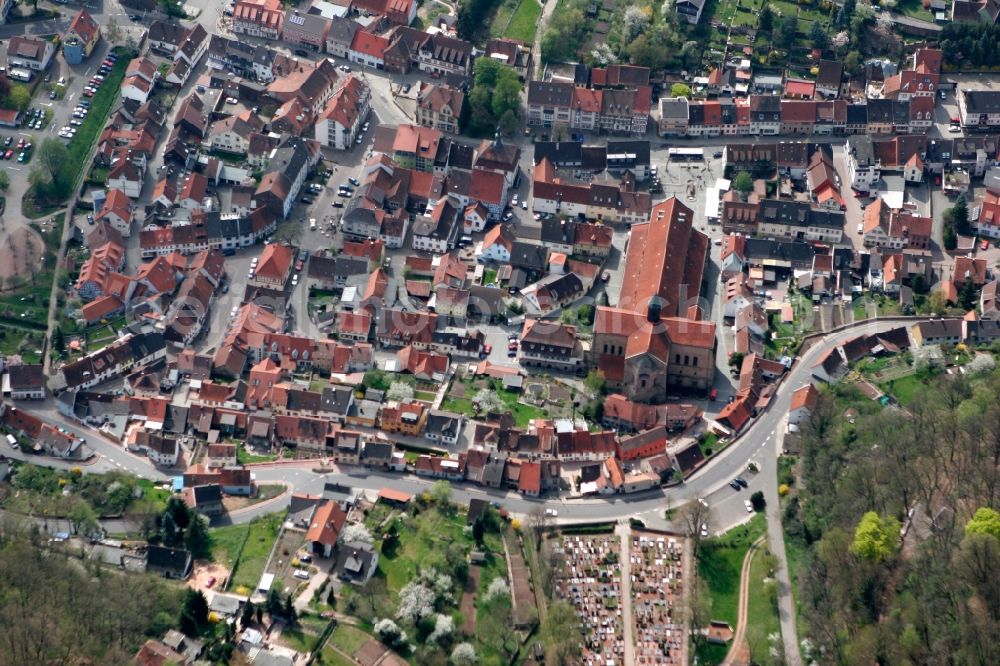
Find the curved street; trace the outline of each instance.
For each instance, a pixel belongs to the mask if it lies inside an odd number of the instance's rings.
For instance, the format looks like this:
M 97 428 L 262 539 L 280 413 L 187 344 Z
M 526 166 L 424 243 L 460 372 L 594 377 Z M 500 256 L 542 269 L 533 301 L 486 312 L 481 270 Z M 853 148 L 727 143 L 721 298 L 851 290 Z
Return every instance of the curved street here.
M 825 352 L 863 333 L 874 334 L 902 325 L 898 319 L 866 321 L 824 336 L 801 355 L 777 389 L 769 407 L 734 441 L 681 486 L 631 495 L 581 499 L 531 499 L 513 492 L 463 484 L 453 485 L 453 498 L 463 504 L 474 498 L 500 502 L 512 514 L 527 514 L 540 507 L 555 509 L 558 513 L 557 523 L 609 522 L 636 517 L 653 527 L 669 527 L 664 511 L 697 498 L 705 498 L 711 509 L 710 528 L 713 533 L 723 532 L 747 520 L 744 499 L 757 490 L 763 491 L 767 500 L 768 538 L 777 561 L 776 576 L 779 588 L 779 614 L 787 664 L 801 664 L 796 637 L 794 607 L 786 561 L 777 485 L 777 460 L 785 418 L 794 390 L 811 381 L 811 369 Z M 282 483 L 289 487 L 284 495 L 234 513 L 225 522 L 241 523 L 288 506 L 291 491 L 322 495 L 326 484 L 338 484 L 354 491 L 377 491 L 385 486 L 415 494 L 428 490 L 435 480 L 361 468 L 345 468 L 325 473 L 314 472 L 316 461 L 302 461 L 252 465 L 257 483 Z M 62 418 L 51 399 L 43 403 L 23 407 L 81 437 L 99 457 L 85 471 L 123 470 L 151 480 L 167 481 L 173 476 L 94 433 Z M 727 483 L 740 474 L 746 475 L 750 488 L 735 492 Z M 72 466 L 59 460 L 32 461 L 56 467 Z M 748 462 L 757 462 L 759 473 L 747 474 Z M 26 459 L 19 451 L 9 457 Z M 906 324 L 921 320 L 913 317 Z

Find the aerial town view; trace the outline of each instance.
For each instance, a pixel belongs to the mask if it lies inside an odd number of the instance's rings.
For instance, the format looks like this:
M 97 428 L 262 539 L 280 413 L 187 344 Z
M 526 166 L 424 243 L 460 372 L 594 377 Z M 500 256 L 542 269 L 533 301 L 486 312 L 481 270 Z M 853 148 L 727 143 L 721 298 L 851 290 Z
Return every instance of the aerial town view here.
M 0 0 L 0 666 L 209 665 L 326 666 L 1000 665 L 1000 73 L 1000 1 L 979 0 Z

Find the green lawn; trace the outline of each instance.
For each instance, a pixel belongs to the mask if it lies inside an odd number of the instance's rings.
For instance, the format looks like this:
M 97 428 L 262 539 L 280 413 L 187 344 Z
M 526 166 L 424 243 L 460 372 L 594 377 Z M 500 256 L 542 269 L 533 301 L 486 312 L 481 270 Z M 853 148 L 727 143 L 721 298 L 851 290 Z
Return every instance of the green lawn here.
M 433 402 L 437 394 L 427 391 L 414 391 L 414 397 L 415 399 L 427 402 Z
M 332 645 L 348 655 L 355 655 L 366 642 L 370 638 L 368 634 L 353 626 L 342 624 L 338 624 L 329 638 L 328 645 Z
M 239 464 L 243 465 L 251 463 L 268 462 L 276 460 L 279 456 L 270 454 L 262 455 L 253 454 L 247 451 L 245 447 L 240 443 L 237 447 L 237 459 Z
M 786 558 L 792 593 L 796 611 L 796 628 L 799 638 L 808 635 L 801 611 L 801 602 L 798 593 L 798 575 L 803 566 L 807 548 L 801 539 L 790 535 L 785 531 L 785 542 Z
M 320 654 L 321 658 L 317 663 L 321 663 L 324 666 L 356 666 L 355 662 L 345 657 L 330 647 L 324 647 Z
M 751 543 L 764 533 L 766 524 L 764 514 L 757 514 L 748 524 L 735 528 L 723 536 L 704 540 L 701 545 L 698 561 L 699 575 L 704 578 L 710 589 L 712 600 L 712 619 L 726 621 L 735 628 L 737 623 L 738 613 L 740 575 L 745 554 Z
M 748 604 L 746 637 L 752 648 L 752 653 L 758 661 L 764 664 L 769 663 L 769 645 L 768 636 L 774 634 L 780 635 L 780 627 L 775 597 L 771 596 L 763 580 L 771 575 L 769 568 L 769 559 L 764 550 L 759 550 L 754 556 L 750 569 L 750 581 L 748 589 Z
M 212 545 L 213 561 L 231 568 L 235 557 L 248 533 L 249 525 L 245 524 L 240 524 L 214 528 L 210 530 Z
M 246 541 L 235 570 L 231 574 L 230 589 L 244 587 L 251 591 L 256 589 L 285 514 L 282 512 L 268 515 L 253 521 L 247 526 L 228 526 L 211 530 L 213 542 L 213 560 L 230 567 L 234 564 L 233 560 L 239 550 L 242 535 L 246 535 Z
M 521 0 L 503 36 L 509 38 L 519 40 L 530 45 L 534 40 L 541 12 L 541 5 L 535 0 Z
M 922 380 L 915 375 L 909 375 L 894 380 L 881 386 L 884 391 L 892 395 L 903 405 L 911 404 L 918 389 L 924 385 Z

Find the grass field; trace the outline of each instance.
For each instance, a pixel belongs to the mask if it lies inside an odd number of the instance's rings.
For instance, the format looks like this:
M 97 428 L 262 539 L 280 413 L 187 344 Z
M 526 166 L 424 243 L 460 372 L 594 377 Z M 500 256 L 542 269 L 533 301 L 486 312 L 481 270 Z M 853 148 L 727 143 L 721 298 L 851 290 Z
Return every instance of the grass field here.
M 498 390 L 497 394 L 506 407 L 513 414 L 517 427 L 526 427 L 532 419 L 545 418 L 545 412 L 540 408 L 518 402 L 519 394 L 510 391 Z M 444 400 L 441 409 L 463 414 L 470 417 L 475 417 L 476 413 L 474 409 L 470 398 L 456 398 L 449 396 Z
M 214 561 L 231 568 L 236 564 L 236 570 L 231 573 L 230 589 L 244 587 L 251 591 L 256 588 L 262 574 L 272 547 L 285 514 L 283 512 L 268 515 L 253 521 L 248 525 L 236 525 L 217 528 L 210 530 L 212 540 Z M 237 564 L 234 560 L 245 537 L 246 541 Z
M 892 395 L 903 405 L 910 404 L 913 400 L 917 391 L 924 385 L 921 379 L 914 375 L 908 375 L 894 380 L 880 387 L 884 390 Z
M 748 594 L 748 604 L 746 638 L 751 645 L 754 658 L 763 664 L 769 663 L 768 649 L 770 645 L 768 637 L 773 634 L 780 634 L 780 627 L 776 604 L 764 581 L 770 574 L 770 559 L 763 550 L 759 550 L 755 555 L 750 568 Z
M 534 40 L 542 8 L 536 0 L 521 0 L 503 36 L 508 38 L 516 39 L 531 45 Z
M 279 456 L 270 454 L 266 455 L 257 455 L 248 452 L 244 446 L 241 444 L 237 446 L 237 460 L 239 464 L 243 465 L 251 463 L 268 462 L 276 460 Z
M 320 653 L 320 660 L 316 663 L 320 663 L 324 666 L 356 666 L 355 662 L 345 657 L 330 647 L 325 647 Z
M 758 514 L 747 524 L 736 528 L 722 536 L 702 541 L 698 561 L 698 573 L 708 584 L 712 601 L 712 619 L 728 622 L 735 630 L 737 625 L 739 602 L 740 579 L 744 557 L 749 546 L 764 533 L 766 525 L 764 514 Z M 718 664 L 724 659 L 728 650 L 726 646 L 717 646 L 704 644 L 697 651 L 698 662 L 704 664 Z
M 343 624 L 339 624 L 332 633 L 328 641 L 328 645 L 332 645 L 348 655 L 355 655 L 370 637 L 358 628 Z

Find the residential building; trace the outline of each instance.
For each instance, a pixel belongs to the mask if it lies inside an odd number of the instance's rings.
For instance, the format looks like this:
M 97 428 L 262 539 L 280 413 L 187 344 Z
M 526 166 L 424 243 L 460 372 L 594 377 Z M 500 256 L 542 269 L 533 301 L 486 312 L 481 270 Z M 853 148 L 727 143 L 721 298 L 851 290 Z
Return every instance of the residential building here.
M 556 322 L 530 318 L 525 320 L 519 340 L 518 357 L 519 363 L 525 366 L 563 370 L 573 370 L 583 362 L 583 353 L 581 345 L 576 336 L 576 327 Z
M 17 35 L 10 38 L 7 43 L 6 56 L 6 65 L 8 69 L 15 68 L 25 69 L 35 72 L 45 71 L 55 52 L 55 47 L 53 42 L 47 39 Z
M 674 10 L 680 18 L 690 24 L 695 25 L 699 23 L 703 9 L 706 3 L 705 0 L 680 0 L 674 4 Z
M 286 14 L 284 20 L 282 38 L 287 42 L 319 52 L 324 52 L 331 27 L 331 21 L 321 15 L 309 13 L 302 13 L 297 9 L 292 8 Z
M 465 97 L 463 92 L 445 84 L 438 84 L 421 82 L 418 90 L 415 121 L 420 125 L 437 129 L 443 132 L 456 134 L 460 132 L 460 118 Z
M 67 29 L 63 36 L 63 45 L 64 57 L 68 64 L 78 65 L 85 59 L 89 57 L 100 38 L 100 26 L 86 10 L 80 9 Z
M 352 148 L 370 112 L 371 94 L 370 88 L 362 78 L 351 74 L 329 100 L 317 120 L 315 127 L 315 138 L 322 145 L 339 150 L 348 150 Z
M 237 0 L 233 7 L 233 13 L 231 27 L 233 33 L 239 35 L 243 34 L 255 37 L 276 40 L 281 37 L 284 20 L 280 0 Z
M 19 365 L 12 365 L 7 367 L 7 382 L 9 386 L 11 400 L 42 400 L 46 397 L 45 377 L 42 366 L 38 364 L 23 364 Z

